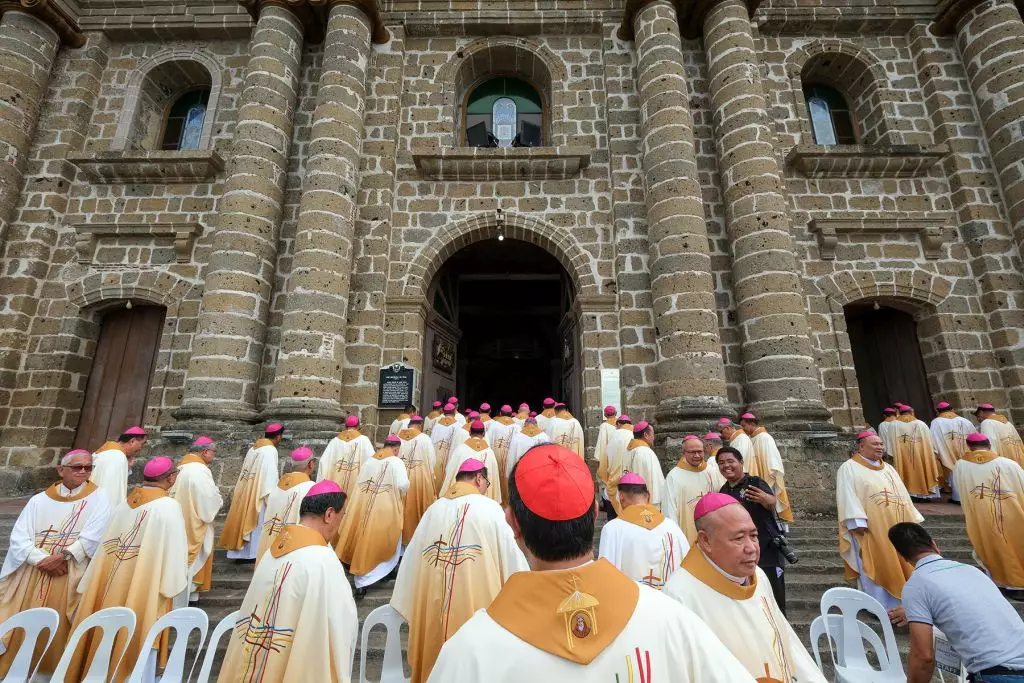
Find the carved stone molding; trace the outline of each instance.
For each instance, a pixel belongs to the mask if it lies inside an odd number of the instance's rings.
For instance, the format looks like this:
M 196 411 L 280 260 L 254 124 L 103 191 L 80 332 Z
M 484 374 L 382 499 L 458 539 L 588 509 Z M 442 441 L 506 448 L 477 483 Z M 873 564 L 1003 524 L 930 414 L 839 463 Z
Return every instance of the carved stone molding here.
M 924 175 L 950 151 L 948 145 L 936 145 L 928 147 L 913 145 L 878 146 L 874 145 L 838 145 L 832 146 L 810 145 L 797 145 L 787 156 L 787 163 L 808 177 L 915 177 Z
M 78 263 L 89 264 L 93 262 L 98 241 L 103 237 L 147 237 L 157 239 L 172 239 L 177 263 L 190 263 L 192 250 L 195 240 L 203 231 L 202 225 L 197 222 L 183 223 L 125 223 L 121 224 L 101 223 L 79 224 L 72 226 L 76 233 L 76 250 L 78 254 Z
M 293 12 L 299 19 L 305 28 L 308 40 L 318 43 L 324 39 L 329 11 L 337 4 L 348 4 L 360 8 L 372 22 L 372 41 L 377 44 L 386 43 L 391 37 L 384 24 L 377 0 L 239 0 L 240 4 L 247 9 L 254 19 L 258 19 L 261 8 L 267 6 L 276 6 L 285 8 Z
M 215 150 L 158 151 L 143 151 L 127 150 L 91 152 L 69 155 L 68 160 L 77 166 L 95 183 L 133 182 L 138 183 L 166 183 L 203 182 L 213 178 L 224 169 L 224 160 Z
M 492 148 L 460 148 L 443 149 L 427 152 L 413 152 L 414 163 L 426 179 L 435 180 L 493 181 L 501 180 L 565 179 L 574 177 L 590 164 L 591 157 L 588 149 L 581 147 Z
M 870 216 L 849 212 L 832 212 L 825 216 L 812 218 L 809 223 L 809 230 L 816 234 L 822 260 L 834 260 L 839 235 L 858 234 L 874 234 L 881 235 L 901 233 L 918 233 L 926 259 L 936 259 L 941 257 L 942 247 L 946 240 L 944 230 L 948 225 L 952 217 L 952 212 L 924 212 L 892 213 L 879 216 Z
M 420 297 L 415 297 L 395 295 L 386 297 L 385 302 L 385 309 L 387 313 L 401 314 L 406 313 L 410 313 L 418 315 L 424 319 L 427 319 L 427 306 L 425 300 Z
M 52 28 L 58 35 L 62 43 L 72 48 L 81 48 L 86 42 L 86 37 L 80 30 L 77 19 L 51 0 L 0 0 L 0 16 L 8 11 L 22 11 L 38 18 Z

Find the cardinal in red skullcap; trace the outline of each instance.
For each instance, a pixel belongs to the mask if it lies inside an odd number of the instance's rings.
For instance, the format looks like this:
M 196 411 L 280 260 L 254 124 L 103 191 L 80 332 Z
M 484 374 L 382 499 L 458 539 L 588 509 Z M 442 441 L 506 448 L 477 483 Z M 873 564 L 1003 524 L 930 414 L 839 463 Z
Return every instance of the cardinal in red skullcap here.
M 357 599 L 365 595 L 367 587 L 388 578 L 400 560 L 404 519 L 405 495 L 410 483 L 406 467 L 399 455 L 401 441 L 397 435 L 388 435 L 383 446 L 360 469 L 359 477 L 352 491 L 346 492 L 349 497 L 335 547 L 340 560 L 348 566 L 349 572 L 354 578 Z
M 745 507 L 731 494 L 713 492 L 705 495 L 696 504 L 693 512 L 698 532 L 697 541 L 665 587 L 664 593 L 695 612 L 705 622 L 710 633 L 716 635 L 744 666 L 748 676 L 760 681 L 799 681 L 803 683 L 827 683 L 825 678 L 791 626 L 776 601 L 767 574 L 758 565 L 760 550 L 757 527 Z
M 486 430 L 485 424 L 478 419 L 479 415 L 474 411 L 469 414 L 478 416 L 466 425 L 469 429 L 467 439 L 453 450 L 448 460 L 444 478 L 438 491 L 443 492 L 447 491 L 454 482 L 459 469 L 466 460 L 473 459 L 478 460 L 484 463 L 489 472 L 497 473 L 499 469 L 497 459 L 493 450 L 485 438 Z M 491 486 L 485 494 L 497 503 L 502 504 L 502 496 L 500 486 Z
M 444 646 L 431 673 L 430 682 L 483 681 L 490 683 L 520 683 L 524 681 L 572 681 L 576 683 L 605 683 L 609 681 L 667 681 L 673 683 L 753 683 L 751 675 L 692 612 L 654 590 L 627 577 L 605 559 L 593 560 L 593 537 L 597 512 L 593 477 L 586 463 L 572 451 L 551 443 L 533 447 L 514 465 L 510 479 L 507 519 L 531 569 L 512 574 L 487 609 L 477 611 Z
M 333 480 L 324 480 L 310 487 L 298 503 L 297 523 L 285 525 L 257 566 L 240 608 L 238 624 L 232 629 L 219 680 L 276 682 L 321 681 L 325 682 L 348 680 L 344 673 L 352 670 L 358 627 L 357 608 L 345 573 L 328 541 L 337 534 L 347 496 Z M 253 657 L 253 642 L 272 643 L 276 645 L 261 650 L 258 659 Z
M 495 485 L 496 476 L 481 460 L 470 458 L 460 464 L 453 483 L 424 513 L 405 551 L 390 604 L 409 622 L 408 658 L 414 683 L 426 681 L 442 646 L 476 611 L 488 607 L 510 574 L 529 569 L 526 560 L 516 543 L 502 507 L 487 496 L 487 490 Z M 439 614 L 438 606 L 445 607 Z

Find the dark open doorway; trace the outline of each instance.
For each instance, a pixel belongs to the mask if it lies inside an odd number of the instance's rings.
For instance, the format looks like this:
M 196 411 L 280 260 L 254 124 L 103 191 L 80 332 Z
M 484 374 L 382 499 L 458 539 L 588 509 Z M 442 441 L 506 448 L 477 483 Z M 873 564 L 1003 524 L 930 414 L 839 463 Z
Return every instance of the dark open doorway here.
M 844 310 L 865 419 L 876 428 L 881 419 L 881 411 L 898 401 L 912 405 L 918 418 L 928 423 L 934 418 L 934 410 L 913 315 L 900 309 L 879 304 L 877 310 L 875 302 L 859 302 L 848 306 Z
M 423 405 L 456 392 L 463 408 L 476 407 L 488 401 L 496 412 L 503 403 L 515 407 L 524 400 L 537 409 L 546 396 L 558 396 L 574 405 L 580 396 L 578 330 L 572 310 L 573 286 L 559 261 L 545 250 L 525 241 L 492 239 L 476 243 L 457 252 L 441 268 L 430 291 L 432 309 L 429 316 L 425 360 Z

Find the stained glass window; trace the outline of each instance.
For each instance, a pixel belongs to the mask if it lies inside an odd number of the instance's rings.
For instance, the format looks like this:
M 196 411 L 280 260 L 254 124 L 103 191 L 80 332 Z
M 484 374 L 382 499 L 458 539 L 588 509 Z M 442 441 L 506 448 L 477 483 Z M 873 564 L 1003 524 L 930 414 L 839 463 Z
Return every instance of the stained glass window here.
M 474 89 L 468 98 L 466 110 L 466 145 L 477 147 L 539 146 L 544 143 L 542 131 L 543 119 L 543 108 L 542 101 L 536 90 L 523 80 L 509 77 L 497 77 L 481 84 Z
M 832 87 L 819 85 L 809 85 L 803 88 L 811 121 L 815 144 L 828 146 L 857 144 L 856 129 L 851 111 L 843 95 Z
M 165 125 L 161 149 L 166 150 L 183 150 L 198 149 L 200 145 L 210 91 L 206 89 L 189 91 L 179 97 L 170 108 Z

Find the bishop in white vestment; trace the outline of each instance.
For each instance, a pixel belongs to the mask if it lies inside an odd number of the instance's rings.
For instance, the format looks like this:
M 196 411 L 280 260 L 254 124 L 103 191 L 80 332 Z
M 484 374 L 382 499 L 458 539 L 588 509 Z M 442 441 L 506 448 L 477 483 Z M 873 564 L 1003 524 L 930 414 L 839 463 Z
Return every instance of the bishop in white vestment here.
M 706 494 L 719 491 L 726 482 L 718 469 L 716 460 L 704 461 L 704 445 L 697 436 L 685 436 L 683 442 L 683 454 L 677 464 L 667 475 L 662 510 L 666 517 L 676 522 L 683 530 L 690 545 L 696 541 L 697 532 L 693 516 L 694 509 L 698 501 Z
M 987 437 L 992 445 L 992 450 L 999 455 L 1011 459 L 1024 468 L 1024 445 L 1016 429 L 1005 416 L 996 413 L 994 407 L 990 404 L 981 404 L 977 409 L 975 413 L 980 425 L 978 431 Z
M 310 487 L 300 504 L 300 523 L 285 527 L 257 567 L 239 610 L 239 619 L 232 631 L 218 681 L 222 683 L 350 683 L 359 627 L 356 605 L 345 573 L 329 543 L 338 530 L 346 497 L 334 481 L 324 480 Z
M 556 401 L 549 397 L 542 402 L 542 410 L 537 416 L 538 426 L 551 438 L 551 421 L 555 416 L 556 411 L 555 409 Z
M 767 577 L 758 565 L 759 549 L 756 526 L 743 506 L 734 497 L 721 493 L 711 493 L 704 497 L 695 510 L 696 523 L 699 530 L 698 540 L 683 561 L 681 570 L 674 574 L 663 592 L 695 612 L 743 665 L 750 676 L 761 682 L 826 683 L 826 679 L 777 605 Z
M 759 425 L 755 414 L 747 412 L 741 416 L 741 425 L 751 441 L 751 459 L 744 459 L 744 468 L 746 473 L 759 477 L 769 484 L 776 499 L 776 512 L 782 523 L 793 522 L 793 515 L 784 479 L 784 466 L 781 454 L 774 439 L 763 426 Z
M 198 601 L 198 593 L 210 591 L 212 585 L 212 579 L 215 519 L 223 505 L 223 499 L 209 467 L 216 453 L 216 444 L 209 437 L 199 436 L 190 447 L 186 455 L 179 461 L 177 479 L 168 493 L 180 504 L 184 518 L 189 547 L 190 602 Z
M 943 401 L 937 404 L 937 416 L 932 422 L 930 428 L 933 446 L 945 471 L 946 476 L 951 485 L 952 494 L 951 501 L 960 502 L 960 497 L 954 481 L 950 476 L 957 462 L 967 451 L 966 437 L 976 431 L 972 422 L 956 413 L 948 402 Z
M 678 568 L 689 549 L 689 545 L 682 531 L 676 523 L 649 504 L 650 497 L 645 481 L 636 473 L 627 473 L 619 480 L 617 493 L 622 512 L 603 527 L 600 539 L 599 556 L 608 560 L 628 577 L 657 590 L 662 590 L 666 582 Z
M 749 436 L 736 424 L 732 422 L 729 418 L 724 417 L 719 419 L 717 424 L 719 431 L 726 441 L 726 444 L 735 448 L 741 453 L 744 464 L 753 458 L 753 445 Z
M 147 435 L 144 429 L 138 426 L 134 426 L 127 429 L 117 440 L 104 443 L 94 454 L 92 475 L 89 479 L 108 495 L 111 508 L 116 507 L 126 499 L 128 479 L 135 458 L 147 442 Z
M 616 420 L 617 429 L 609 438 L 606 454 L 607 466 L 605 482 L 608 500 L 613 508 L 607 516 L 611 519 L 620 511 L 617 494 L 617 484 L 624 471 L 624 465 L 628 449 L 633 440 L 633 425 L 631 419 L 628 415 L 622 414 Z M 600 467 L 598 472 L 600 476 Z
M 493 451 L 484 438 L 485 428 L 481 422 L 477 420 L 469 424 L 471 437 L 455 450 L 449 459 L 445 473 L 445 477 L 439 490 L 446 491 L 451 487 L 462 463 L 469 459 L 474 459 L 483 461 L 489 472 L 498 472 L 498 463 Z M 500 487 L 491 486 L 488 490 L 486 495 L 501 505 L 502 500 Z
M 424 416 L 424 426 L 423 430 L 428 436 L 431 434 L 434 423 L 438 419 L 443 415 L 442 408 L 443 406 L 441 401 L 434 401 L 432 405 L 432 410 Z
M 502 496 L 502 500 L 507 500 L 507 488 L 508 454 L 514 436 L 522 429 L 514 420 L 511 405 L 501 405 L 499 416 L 486 424 L 486 440 L 494 452 L 498 467 L 498 471 L 494 474 Z
M 885 448 L 885 452 L 891 456 L 895 453 L 895 438 L 894 425 L 898 420 L 898 411 L 892 407 L 887 407 L 882 410 L 883 418 L 878 427 L 877 433 L 883 440 Z
M 939 484 L 940 473 L 929 428 L 923 421 L 917 419 L 911 406 L 899 404 L 900 416 L 891 428 L 894 441 L 893 457 L 895 468 L 912 497 L 923 499 L 936 499 L 940 497 Z
M 12 530 L 8 549 L 0 575 L 0 622 L 24 610 L 41 607 L 54 608 L 59 617 L 56 634 L 40 665 L 40 674 L 52 673 L 62 654 L 69 635 L 71 618 L 78 603 L 77 587 L 98 547 L 110 515 L 109 498 L 94 483 L 88 482 L 94 457 L 87 450 L 73 450 L 63 457 L 57 471 L 60 480 L 30 499 L 19 515 Z M 0 645 L 0 678 L 6 675 L 23 642 L 25 632 L 17 630 L 8 635 Z M 43 655 L 38 645 L 33 660 Z
M 409 422 L 410 419 L 415 412 L 415 407 L 410 405 L 402 412 L 401 412 L 391 424 L 389 428 L 389 435 L 396 435 L 401 431 L 408 428 Z
M 506 484 L 514 466 L 530 448 L 543 443 L 550 443 L 550 437 L 544 432 L 540 428 L 535 417 L 528 417 L 524 422 L 522 429 L 513 435 L 509 448 L 503 477 Z
M 509 683 L 560 681 L 576 683 L 752 683 L 754 679 L 693 612 L 652 589 L 629 579 L 604 558 L 593 562 L 593 536 L 596 511 L 592 474 L 584 461 L 573 452 L 551 443 L 533 449 L 516 465 L 510 485 L 509 520 L 517 543 L 523 551 L 531 570 L 512 574 L 487 610 L 479 610 L 444 645 L 428 681 L 432 683 L 474 682 Z M 559 549 L 552 549 L 545 539 L 556 537 L 562 539 Z M 561 525 L 572 529 L 572 534 L 557 528 Z
M 88 616 L 109 607 L 129 607 L 137 616 L 136 629 L 113 676 L 114 683 L 125 681 L 140 657 L 146 661 L 146 680 L 154 681 L 158 658 L 165 665 L 170 634 L 165 631 L 148 652 L 141 652 L 143 640 L 156 622 L 168 612 L 187 603 L 189 585 L 188 542 L 181 507 L 168 493 L 178 473 L 171 458 L 159 457 L 149 461 L 144 468 L 144 485 L 129 492 L 126 502 L 111 512 L 110 522 L 97 551 L 78 587 L 80 603 L 75 615 L 73 629 Z M 68 680 L 81 680 L 99 644 L 100 632 L 96 628 L 86 635 L 71 664 Z
M 403 544 L 409 544 L 422 516 L 437 497 L 434 480 L 435 454 L 430 437 L 423 433 L 422 428 L 424 421 L 422 417 L 414 415 L 410 419 L 408 428 L 397 433 L 401 441 L 399 457 L 405 465 L 409 481 L 409 487 L 407 491 L 404 506 L 404 516 L 402 540 Z
M 549 432 L 552 442 L 574 451 L 581 458 L 585 458 L 585 449 L 583 428 L 579 422 L 568 410 L 564 403 L 557 403 L 555 416 L 549 422 L 550 428 Z
M 434 477 L 435 491 L 439 491 L 444 480 L 449 457 L 453 450 L 453 442 L 456 432 L 461 429 L 461 425 L 455 416 L 455 405 L 448 403 L 444 408 L 444 413 L 435 423 L 431 435 L 431 441 L 434 448 L 435 458 Z
M 374 454 L 375 450 L 369 438 L 360 432 L 360 422 L 357 416 L 351 415 L 346 418 L 345 429 L 333 438 L 327 445 L 320 459 L 316 478 L 318 482 L 328 479 L 338 484 L 348 495 L 358 479 L 360 467 Z
M 594 460 L 598 462 L 597 475 L 602 506 L 609 501 L 607 493 L 607 481 L 608 477 L 607 462 L 607 447 L 610 439 L 616 429 L 616 417 L 617 411 L 614 406 L 605 406 L 604 411 L 604 418 L 599 427 L 594 449 Z
M 302 500 L 315 483 L 312 478 L 317 465 L 311 449 L 304 446 L 293 450 L 290 456 L 290 462 L 285 473 L 267 499 L 264 524 L 257 553 L 257 561 L 261 560 L 265 554 L 273 545 L 284 528 L 299 522 L 299 512 Z
M 629 443 L 622 461 L 622 473 L 633 472 L 639 474 L 645 481 L 650 492 L 650 505 L 660 510 L 664 496 L 665 480 L 659 459 L 652 449 L 654 441 L 654 429 L 647 421 L 641 421 L 635 425 L 633 432 L 633 438 Z
M 229 559 L 256 560 L 259 540 L 265 520 L 267 499 L 278 483 L 279 469 L 277 446 L 283 437 L 284 429 L 280 424 L 272 423 L 265 428 L 265 438 L 258 440 L 246 453 L 219 541 L 220 547 L 225 548 Z
M 528 569 L 525 558 L 516 544 L 502 507 L 485 495 L 492 476 L 481 461 L 472 459 L 463 462 L 452 486 L 428 508 L 405 551 L 390 604 L 410 623 L 408 655 L 414 683 L 420 683 L 428 677 L 443 643 L 465 623 L 476 610 L 486 608 L 511 574 Z

